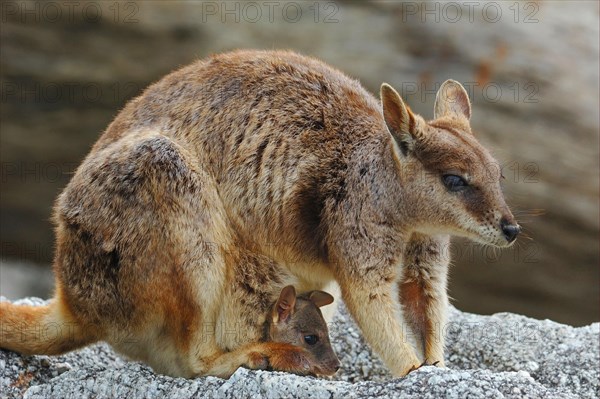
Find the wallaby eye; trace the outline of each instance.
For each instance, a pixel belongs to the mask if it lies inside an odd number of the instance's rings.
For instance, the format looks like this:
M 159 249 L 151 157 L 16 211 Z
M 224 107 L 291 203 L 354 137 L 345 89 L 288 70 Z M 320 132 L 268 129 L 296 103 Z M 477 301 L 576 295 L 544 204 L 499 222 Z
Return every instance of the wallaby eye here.
M 456 192 L 461 190 L 468 186 L 468 183 L 462 177 L 455 175 L 449 174 L 445 174 L 447 175 L 443 175 L 443 182 L 447 189 L 452 192 Z
M 304 337 L 304 341 L 309 345 L 315 345 L 318 341 L 318 336 L 314 335 L 305 335 Z

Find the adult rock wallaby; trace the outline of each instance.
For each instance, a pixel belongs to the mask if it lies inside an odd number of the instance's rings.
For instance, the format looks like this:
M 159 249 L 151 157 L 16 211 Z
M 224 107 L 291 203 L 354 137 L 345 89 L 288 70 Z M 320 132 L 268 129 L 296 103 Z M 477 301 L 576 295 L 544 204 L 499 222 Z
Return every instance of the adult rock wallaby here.
M 428 361 L 442 366 L 447 302 L 446 285 L 449 234 L 459 235 L 500 247 L 511 245 L 520 229 L 504 201 L 500 185 L 501 174 L 497 162 L 477 141 L 470 129 L 471 106 L 465 89 L 456 81 L 446 81 L 438 91 L 432 122 L 412 113 L 395 90 L 383 83 L 380 103 L 351 78 L 319 61 L 290 52 L 268 51 L 240 51 L 208 57 L 164 77 L 126 105 L 100 138 L 56 202 L 57 248 L 55 259 L 56 291 L 52 305 L 40 308 L 3 305 L 0 310 L 3 331 L 0 346 L 29 353 L 57 354 L 103 339 L 119 351 L 172 375 L 190 376 L 208 374 L 220 357 L 256 346 L 256 352 L 268 359 L 288 353 L 288 370 L 306 364 L 297 351 L 258 345 L 269 309 L 285 285 L 294 285 L 299 292 L 319 290 L 335 279 L 348 308 L 368 342 L 397 377 Z M 19 329 L 29 331 L 49 323 L 63 327 L 63 334 L 50 342 L 42 333 L 30 340 L 18 342 Z M 204 323 L 214 323 L 217 332 L 208 338 L 203 332 Z M 245 334 L 227 334 L 234 325 Z M 410 345 L 408 333 L 418 338 Z

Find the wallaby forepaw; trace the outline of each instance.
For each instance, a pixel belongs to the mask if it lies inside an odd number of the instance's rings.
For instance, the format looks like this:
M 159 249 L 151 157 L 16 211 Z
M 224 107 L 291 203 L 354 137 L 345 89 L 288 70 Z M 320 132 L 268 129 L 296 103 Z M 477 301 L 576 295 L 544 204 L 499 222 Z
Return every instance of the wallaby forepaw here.
M 269 362 L 268 358 L 261 354 L 257 352 L 252 352 L 248 355 L 249 357 L 248 362 L 245 366 L 250 369 L 257 370 L 267 370 L 269 367 Z
M 274 353 L 269 357 L 270 369 L 278 371 L 283 371 L 303 375 L 310 374 L 314 374 L 312 367 L 313 362 L 311 360 L 309 354 L 299 347 L 298 349 L 294 350 L 278 351 Z

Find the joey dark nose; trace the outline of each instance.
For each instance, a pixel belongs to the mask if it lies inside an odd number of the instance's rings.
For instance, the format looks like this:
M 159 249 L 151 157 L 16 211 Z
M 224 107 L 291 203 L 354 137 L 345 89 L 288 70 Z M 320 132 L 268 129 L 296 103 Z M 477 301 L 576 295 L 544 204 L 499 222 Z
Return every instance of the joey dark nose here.
M 338 359 L 335 359 L 328 364 L 328 368 L 333 371 L 331 372 L 333 373 L 337 372 L 341 367 L 341 365 Z
M 506 219 L 502 219 L 501 222 L 501 228 L 504 235 L 506 239 L 509 243 L 512 243 L 517 237 L 521 230 L 520 226 L 517 224 L 510 224 Z

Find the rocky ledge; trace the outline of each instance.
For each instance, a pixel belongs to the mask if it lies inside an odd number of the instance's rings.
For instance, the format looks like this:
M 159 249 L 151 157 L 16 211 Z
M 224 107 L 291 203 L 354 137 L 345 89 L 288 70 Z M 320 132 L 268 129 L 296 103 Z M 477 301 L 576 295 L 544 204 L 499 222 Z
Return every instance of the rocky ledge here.
M 519 398 L 598 398 L 600 393 L 599 373 L 600 367 L 599 350 L 600 322 L 580 329 L 546 320 L 541 321 L 514 314 L 503 313 L 487 316 L 464 313 L 453 308 L 447 328 L 447 368 L 424 367 L 403 378 L 392 379 L 381 362 L 366 346 L 342 304 L 331 329 L 333 343 L 344 368 L 332 379 L 319 379 L 282 373 L 240 369 L 228 380 L 211 377 L 188 380 L 157 375 L 141 364 L 123 360 L 104 344 L 99 344 L 59 357 L 36 356 L 24 357 L 0 349 L 0 397 L 5 398 L 213 398 L 382 398 L 463 398 L 468 397 Z M 40 299 L 24 299 L 22 303 L 42 304 Z

